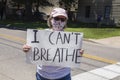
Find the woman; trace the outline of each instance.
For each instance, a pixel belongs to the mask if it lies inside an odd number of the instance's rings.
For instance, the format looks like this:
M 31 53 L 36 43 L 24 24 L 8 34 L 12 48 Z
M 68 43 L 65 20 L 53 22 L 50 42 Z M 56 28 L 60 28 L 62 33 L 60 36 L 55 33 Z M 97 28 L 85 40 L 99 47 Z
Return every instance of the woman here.
M 38 65 L 37 68 L 36 76 L 37 80 L 71 80 L 71 74 L 70 76 L 71 69 L 68 67 L 51 66 Z M 48 26 L 51 28 L 46 30 L 57 31 L 64 31 L 65 28 L 67 23 L 68 18 L 67 14 L 65 10 L 61 8 L 57 8 L 53 9 L 48 20 Z M 25 45 L 24 44 L 23 49 L 24 52 L 28 52 L 29 51 L 31 47 L 27 45 Z M 83 54 L 83 50 L 82 51 L 81 49 L 80 54 Z

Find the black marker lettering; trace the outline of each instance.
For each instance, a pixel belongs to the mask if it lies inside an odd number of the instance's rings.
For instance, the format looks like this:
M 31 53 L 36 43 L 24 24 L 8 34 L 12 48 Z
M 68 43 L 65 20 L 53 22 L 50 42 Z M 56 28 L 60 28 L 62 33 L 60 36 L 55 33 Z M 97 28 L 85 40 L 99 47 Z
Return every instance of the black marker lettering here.
M 49 50 L 51 49 L 47 49 L 47 61 L 51 61 L 53 59 L 49 59 L 50 54 L 49 56 Z
M 34 34 L 34 41 L 31 41 L 31 43 L 39 43 L 39 41 L 37 41 L 37 35 L 36 37 L 38 30 L 33 30 Z
M 63 62 L 63 58 L 64 48 L 60 48 L 62 49 L 61 56 L 61 62 Z
M 45 57 L 46 52 L 45 48 L 41 48 L 41 60 L 44 60 L 42 59 L 47 60 Z
M 64 34 L 64 44 L 66 40 L 69 45 L 70 39 L 70 35 L 69 33 L 67 37 L 67 34 Z
M 60 51 L 58 47 L 55 54 L 55 55 L 53 59 L 53 63 L 54 62 L 56 57 L 58 56 L 58 60 L 60 63 Z
M 76 37 L 76 43 L 74 44 L 78 44 L 78 35 L 80 35 L 80 33 L 75 33 Z
M 76 49 L 76 52 L 75 63 L 79 63 L 78 64 L 81 62 L 78 62 L 78 58 L 82 57 L 80 55 L 80 49 Z
M 52 31 L 49 36 L 49 41 L 53 46 L 54 44 L 51 39 L 51 37 L 53 33 Z
M 35 61 L 39 60 L 40 56 L 38 55 L 39 53 L 39 49 L 36 47 L 35 46 L 33 53 L 33 60 Z
M 64 43 L 62 39 L 61 33 L 59 32 L 57 37 L 56 44 L 58 43 L 58 40 L 61 40 L 62 45 Z
M 70 57 L 72 57 L 72 62 L 74 59 L 75 51 L 74 49 L 73 54 L 69 54 L 68 52 L 68 48 L 67 50 L 66 55 L 66 61 L 68 61 L 68 57 L 72 56 Z

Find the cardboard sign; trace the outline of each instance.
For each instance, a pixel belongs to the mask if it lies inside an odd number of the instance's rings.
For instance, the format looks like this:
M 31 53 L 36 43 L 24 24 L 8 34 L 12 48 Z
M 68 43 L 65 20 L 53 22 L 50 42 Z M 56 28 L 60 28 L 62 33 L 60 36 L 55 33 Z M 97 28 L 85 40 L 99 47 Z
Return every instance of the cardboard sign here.
M 80 51 L 82 47 L 82 43 L 83 33 L 75 32 L 68 32 L 58 31 L 42 30 L 36 30 L 28 29 L 27 32 L 27 44 L 31 46 L 33 48 L 28 52 L 27 57 L 27 61 L 29 61 L 38 65 L 40 64 L 43 65 L 62 66 L 69 67 L 78 67 L 80 66 L 80 62 L 81 56 Z

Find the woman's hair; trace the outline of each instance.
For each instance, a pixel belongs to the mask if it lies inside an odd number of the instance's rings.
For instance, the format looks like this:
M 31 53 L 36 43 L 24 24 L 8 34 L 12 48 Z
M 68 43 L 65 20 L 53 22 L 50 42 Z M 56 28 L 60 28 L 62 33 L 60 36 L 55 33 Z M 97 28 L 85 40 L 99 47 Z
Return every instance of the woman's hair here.
M 49 18 L 47 20 L 47 24 L 49 28 L 52 28 L 51 21 L 52 17 L 50 15 Z

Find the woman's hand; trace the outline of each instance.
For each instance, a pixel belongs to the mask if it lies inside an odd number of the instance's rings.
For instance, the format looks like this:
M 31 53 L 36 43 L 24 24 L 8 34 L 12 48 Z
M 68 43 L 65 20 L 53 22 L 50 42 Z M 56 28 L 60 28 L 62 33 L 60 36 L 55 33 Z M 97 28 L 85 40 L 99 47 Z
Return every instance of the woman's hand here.
M 24 52 L 28 52 L 31 48 L 31 46 L 29 46 L 25 44 L 24 46 L 23 44 L 23 50 Z
M 81 57 L 83 55 L 84 51 L 82 48 L 80 51 Z

